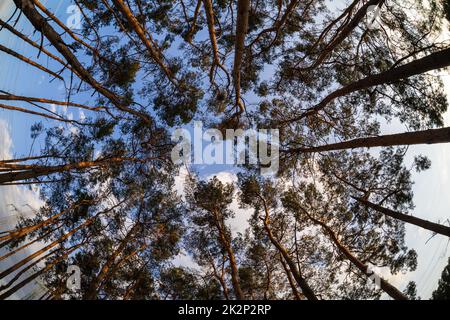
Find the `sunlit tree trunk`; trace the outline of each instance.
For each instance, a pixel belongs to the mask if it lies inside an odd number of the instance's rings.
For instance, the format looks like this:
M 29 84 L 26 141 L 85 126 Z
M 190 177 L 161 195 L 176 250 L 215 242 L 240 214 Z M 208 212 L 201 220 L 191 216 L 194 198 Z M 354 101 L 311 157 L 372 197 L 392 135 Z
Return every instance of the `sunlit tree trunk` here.
M 341 243 L 336 235 L 332 229 L 320 220 L 316 219 L 310 215 L 306 210 L 302 210 L 308 217 L 313 223 L 322 227 L 331 240 L 343 255 L 355 266 L 364 274 L 368 277 L 376 276 L 379 281 L 382 290 L 394 299 L 399 300 L 408 300 L 408 298 L 401 292 L 387 281 L 371 272 L 369 267 L 362 262 L 355 256 Z
M 269 210 L 266 203 L 265 199 L 260 195 L 259 196 L 263 203 L 265 212 L 264 224 L 264 228 L 269 239 L 285 260 L 290 269 L 293 276 L 299 286 L 302 290 L 302 292 L 308 300 L 319 300 L 307 282 L 303 277 L 292 258 L 290 256 L 287 250 L 275 237 L 270 227 L 270 217 Z
M 80 225 L 64 235 L 58 239 L 38 250 L 18 262 L 0 273 L 0 279 L 4 278 L 10 274 L 16 271 L 21 267 L 49 250 L 53 248 L 67 239 L 78 231 L 92 223 L 95 217 L 92 217 Z
M 250 0 L 237 0 L 237 16 L 235 40 L 235 50 L 233 70 L 233 77 L 234 81 L 235 93 L 236 105 L 239 107 L 241 114 L 244 110 L 244 105 L 241 99 L 241 74 L 242 62 L 244 54 L 245 44 L 245 40 L 248 30 L 248 25 L 250 6 Z
M 282 256 L 280 259 L 280 261 L 285 271 L 285 272 L 290 286 L 292 290 L 292 292 L 296 300 L 301 300 L 300 294 L 299 293 L 297 289 L 294 281 L 292 277 L 292 274 Z
M 241 289 L 238 270 L 237 263 L 233 249 L 226 233 L 225 227 L 225 223 L 218 212 L 214 212 L 214 218 L 217 230 L 219 235 L 219 239 L 228 256 L 231 272 L 231 277 L 233 288 L 235 292 L 237 299 L 241 300 L 245 299 L 244 295 Z
M 0 295 L 0 300 L 3 300 L 9 297 L 25 286 L 32 281 L 36 279 L 40 276 L 44 274 L 51 269 L 58 263 L 65 259 L 69 254 L 73 252 L 81 246 L 81 244 L 78 245 L 73 247 L 66 252 L 61 256 L 57 258 L 43 268 L 36 272 L 19 283 L 9 290 L 1 294 Z
M 378 74 L 367 76 L 367 77 L 349 84 L 331 93 L 322 100 L 321 102 L 298 117 L 284 121 L 287 122 L 295 122 L 312 115 L 316 114 L 337 98 L 345 96 L 354 92 L 379 85 L 392 83 L 417 75 L 425 73 L 432 70 L 435 70 L 450 66 L 450 48 L 449 48 L 431 54 L 423 58 L 415 60 L 399 67 L 394 68 Z
M 434 129 L 397 134 L 376 136 L 376 137 L 359 138 L 347 141 L 314 147 L 305 147 L 295 148 L 279 151 L 285 153 L 312 153 L 342 150 L 360 148 L 383 147 L 405 145 L 430 144 L 450 143 L 450 128 L 443 128 L 441 129 Z
M 140 225 L 139 224 L 135 224 L 120 243 L 114 252 L 110 255 L 98 274 L 92 281 L 90 284 L 86 294 L 85 299 L 90 300 L 96 299 L 98 290 L 102 282 L 106 277 L 111 268 L 115 263 L 117 258 L 121 255 L 123 251 L 129 243 L 130 238 L 134 235 Z

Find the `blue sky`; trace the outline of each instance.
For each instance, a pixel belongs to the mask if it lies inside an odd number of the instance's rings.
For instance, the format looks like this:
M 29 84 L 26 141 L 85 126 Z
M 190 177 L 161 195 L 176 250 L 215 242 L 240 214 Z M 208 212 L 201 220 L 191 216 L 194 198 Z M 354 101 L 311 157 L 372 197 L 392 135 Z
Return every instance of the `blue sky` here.
M 433 221 L 450 224 L 450 211 L 450 144 L 442 145 L 429 145 L 410 147 L 407 156 L 407 164 L 411 164 L 415 155 L 422 154 L 428 156 L 432 162 L 432 169 L 414 176 L 414 200 L 416 207 L 413 213 L 418 217 Z M 437 287 L 437 282 L 450 254 L 448 239 L 438 235 L 430 239 L 431 233 L 410 225 L 407 225 L 407 244 L 418 252 L 419 258 L 418 268 L 415 272 L 390 277 L 382 270 L 378 270 L 395 285 L 403 289 L 409 280 L 417 281 L 419 295 L 423 298 L 429 298 L 432 291 Z M 20 95 L 39 97 L 48 97 L 63 100 L 65 93 L 64 86 L 56 80 L 49 84 L 47 75 L 24 64 L 0 52 L 0 90 L 5 90 Z M 0 109 L 0 157 L 28 155 L 31 151 L 32 141 L 30 137 L 30 126 L 37 121 L 47 121 L 34 117 Z M 39 203 L 35 193 L 29 190 L 16 187 L 0 187 L 0 222 L 8 220 L 4 217 L 11 215 L 9 204 L 13 204 L 31 212 L 26 206 L 27 203 L 37 207 Z M 17 51 L 28 57 L 36 59 L 37 51 L 13 36 L 7 31 L 0 31 L 0 43 Z M 53 10 L 64 21 L 70 16 L 66 12 L 69 0 L 53 1 L 41 1 L 52 4 Z M 12 0 L 0 0 L 0 16 L 3 20 L 10 12 Z M 402 125 L 394 123 L 384 128 L 384 132 L 402 132 L 406 130 Z M 80 116 L 77 109 L 58 110 L 75 118 Z M 22 19 L 18 26 L 26 34 L 31 34 L 32 30 L 29 25 L 24 24 Z M 450 95 L 450 75 L 442 74 L 448 95 Z M 216 167 L 202 172 L 208 175 L 225 169 Z M 234 175 L 222 172 L 221 177 L 225 180 L 230 181 L 234 179 Z M 450 126 L 450 113 L 446 112 L 445 119 L 446 126 Z M 242 226 L 244 221 L 236 221 L 235 227 Z M 39 141 L 34 146 L 34 151 L 39 150 Z M 51 63 L 48 67 L 57 67 Z M 445 37 L 449 38 L 448 32 Z

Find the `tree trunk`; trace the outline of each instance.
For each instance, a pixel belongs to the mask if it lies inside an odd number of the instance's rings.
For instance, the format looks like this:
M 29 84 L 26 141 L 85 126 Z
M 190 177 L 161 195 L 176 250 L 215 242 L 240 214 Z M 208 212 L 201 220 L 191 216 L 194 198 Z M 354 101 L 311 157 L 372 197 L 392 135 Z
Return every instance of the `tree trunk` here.
M 159 49 L 150 35 L 146 31 L 139 22 L 133 14 L 127 4 L 122 0 L 112 0 L 116 8 L 121 12 L 124 17 L 128 22 L 141 41 L 147 49 L 151 57 L 154 61 L 161 69 L 167 77 L 171 83 L 178 87 L 178 84 L 170 69 L 164 62 L 164 58 L 161 53 Z
M 56 219 L 65 213 L 67 211 L 63 211 L 39 223 L 32 226 L 22 228 L 18 230 L 10 232 L 7 236 L 0 237 L 0 241 L 5 241 L 10 239 L 14 239 L 16 240 L 21 238 L 26 235 L 30 234 L 30 233 L 43 227 L 53 223 Z
M 27 243 L 19 247 L 9 251 L 4 255 L 0 257 L 0 262 L 19 252 L 35 243 L 39 243 L 41 241 L 45 240 L 46 236 L 47 237 L 57 230 L 61 228 L 61 226 L 51 230 L 42 236 L 40 237 L 35 238 L 34 240 Z
M 297 300 L 301 300 L 301 299 L 300 295 L 292 278 L 292 274 L 289 269 L 285 262 L 283 257 L 281 257 L 280 260 L 281 263 L 288 279 L 288 281 L 291 287 L 293 294 L 296 299 Z
M 135 232 L 140 225 L 136 224 L 128 233 L 114 252 L 110 255 L 97 276 L 92 280 L 87 291 L 85 299 L 90 300 L 94 300 L 97 296 L 97 292 L 102 282 L 106 277 L 108 273 L 111 268 L 115 263 L 118 256 L 122 254 L 123 251 L 128 243 L 129 239 L 133 236 Z
M 37 49 L 41 52 L 43 52 L 49 57 L 57 61 L 63 66 L 67 68 L 72 71 L 73 71 L 71 67 L 66 65 L 68 64 L 63 60 L 50 52 L 42 46 L 31 40 L 28 37 L 21 33 L 16 30 L 16 29 L 0 19 L 0 24 L 1 28 L 5 28 L 6 29 L 21 39 Z
M 30 261 L 59 244 L 81 229 L 92 223 L 94 218 L 97 216 L 94 216 L 84 222 L 84 223 L 67 233 L 63 236 L 42 248 L 30 255 L 15 264 L 7 269 L 0 273 L 0 279 L 2 279 L 18 269 Z
M 11 172 L 0 174 L 0 185 L 9 182 L 19 181 L 23 180 L 34 179 L 56 173 L 60 173 L 73 170 L 81 170 L 96 167 L 108 167 L 115 163 L 119 163 L 127 161 L 144 162 L 155 158 L 142 159 L 130 158 L 121 158 L 118 157 L 114 158 L 108 158 L 91 161 L 85 161 L 55 166 L 46 166 L 24 165 L 0 164 L 0 168 L 5 167 L 15 172 Z
M 51 263 L 46 265 L 46 266 L 37 272 L 30 276 L 25 279 L 15 286 L 9 290 L 1 294 L 0 295 L 0 300 L 3 300 L 7 298 L 22 288 L 29 283 L 45 273 L 46 271 L 50 270 L 54 266 L 65 258 L 71 253 L 77 249 L 82 244 L 72 247 L 72 248 L 61 256 L 62 257 L 59 257 Z
M 16 273 L 12 279 L 8 280 L 8 282 L 0 287 L 0 292 L 3 291 L 13 285 L 15 281 L 16 281 L 26 272 L 31 269 L 40 262 L 51 256 L 61 250 L 61 248 L 57 248 L 38 259 L 34 261 L 25 268 Z
M 305 147 L 282 150 L 280 152 L 288 153 L 292 152 L 305 153 L 311 153 L 331 151 L 360 148 L 383 147 L 390 146 L 408 145 L 427 144 L 450 143 L 450 127 L 446 128 L 436 129 L 388 135 L 384 135 L 375 137 L 359 138 L 347 141 L 315 147 Z
M 371 0 L 366 3 L 357 11 L 355 15 L 349 23 L 345 25 L 345 26 L 339 33 L 332 42 L 325 46 L 325 47 L 321 52 L 319 56 L 312 66 L 306 68 L 301 71 L 310 71 L 318 66 L 322 64 L 322 63 L 334 49 L 340 45 L 361 22 L 367 14 L 368 8 L 375 5 L 380 5 L 385 0 Z
M 224 273 L 225 275 L 224 268 L 224 262 L 222 263 L 222 267 L 221 274 L 219 274 L 215 265 L 214 262 L 213 258 L 210 258 L 210 263 L 213 269 L 214 275 L 215 277 L 219 282 L 222 288 L 225 300 L 229 300 L 228 288 L 224 278 Z
M 250 0 L 238 0 L 237 7 L 237 16 L 235 40 L 235 52 L 233 70 L 233 74 L 236 99 L 236 104 L 240 109 L 240 113 L 244 112 L 244 106 L 241 100 L 241 71 L 242 61 L 244 53 L 245 47 L 245 39 L 247 34 L 248 28 L 248 22 L 250 7 Z
M 370 270 L 368 266 L 363 263 L 355 256 L 344 246 L 341 243 L 331 228 L 324 223 L 310 216 L 306 210 L 302 209 L 302 210 L 308 217 L 312 221 L 317 225 L 321 226 L 325 231 L 329 237 L 343 255 L 351 262 L 364 274 L 368 277 L 375 275 Z M 388 282 L 380 277 L 379 277 L 381 289 L 394 299 L 397 300 L 409 300 L 406 296 L 396 288 Z
M 58 74 L 44 67 L 38 63 L 29 59 L 22 55 L 0 44 L 0 51 L 1 51 L 18 59 L 40 70 L 45 72 L 54 77 L 60 79 L 58 80 L 63 80 L 63 78 Z
M 121 98 L 114 93 L 97 82 L 91 74 L 80 62 L 67 46 L 61 37 L 38 11 L 32 0 L 13 0 L 16 5 L 23 13 L 31 23 L 35 29 L 43 34 L 53 46 L 67 61 L 72 67 L 75 72 L 80 79 L 88 83 L 94 89 L 106 98 L 120 110 L 136 116 L 138 117 L 148 124 L 152 124 L 152 121 L 148 116 L 128 107 L 122 103 Z
M 370 202 L 361 198 L 353 197 L 356 200 L 367 206 L 377 211 L 393 218 L 399 220 L 418 226 L 436 233 L 444 235 L 450 238 L 450 227 L 435 223 L 415 217 L 391 210 Z
M 312 115 L 316 114 L 321 110 L 325 108 L 329 103 L 338 98 L 360 90 L 366 89 L 377 85 L 393 83 L 403 79 L 430 71 L 450 66 L 450 48 L 448 48 L 431 54 L 425 57 L 386 71 L 379 74 L 367 76 L 367 77 L 349 84 L 331 93 L 322 100 L 321 102 L 298 117 L 283 122 L 286 123 L 295 122 Z
M 231 276 L 233 288 L 236 296 L 238 300 L 244 300 L 245 298 L 240 286 L 239 274 L 236 260 L 233 249 L 229 240 L 225 234 L 225 228 L 223 219 L 218 218 L 221 216 L 219 213 L 215 212 L 214 217 L 216 221 L 216 227 L 218 231 L 220 241 L 222 245 L 226 251 L 228 256 L 231 270 Z
M 143 244 L 137 249 L 133 251 L 124 257 L 120 259 L 117 263 L 115 263 L 107 274 L 99 284 L 99 285 L 97 289 L 97 293 L 101 289 L 107 280 L 114 276 L 122 265 L 143 250 L 144 250 L 150 245 L 148 244 Z
M 288 265 L 292 273 L 294 278 L 299 286 L 302 290 L 302 292 L 308 300 L 318 300 L 315 294 L 307 282 L 303 277 L 300 272 L 295 263 L 290 257 L 288 251 L 284 247 L 274 236 L 270 227 L 269 216 L 269 210 L 266 203 L 265 199 L 259 195 L 259 196 L 263 203 L 266 216 L 264 220 L 264 227 L 268 237 L 272 244 L 273 244 L 283 257 Z

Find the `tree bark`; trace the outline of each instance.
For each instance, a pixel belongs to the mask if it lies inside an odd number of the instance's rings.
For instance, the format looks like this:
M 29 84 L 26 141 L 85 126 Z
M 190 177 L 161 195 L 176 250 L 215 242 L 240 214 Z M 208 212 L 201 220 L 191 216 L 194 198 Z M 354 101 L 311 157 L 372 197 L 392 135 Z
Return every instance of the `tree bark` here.
M 56 219 L 62 215 L 66 211 L 63 211 L 39 223 L 32 226 L 22 228 L 18 230 L 10 232 L 7 236 L 0 237 L 0 241 L 5 241 L 11 239 L 15 239 L 15 240 L 19 239 L 24 236 L 28 235 L 30 233 L 43 227 L 53 223 Z
M 14 28 L 2 20 L 0 18 L 0 27 L 5 28 L 12 33 L 21 39 L 37 49 L 41 52 L 43 52 L 49 57 L 60 63 L 62 66 L 66 67 L 70 70 L 73 70 L 70 66 L 69 67 L 65 61 L 53 54 L 46 49 L 35 42 L 31 40 L 23 34 L 19 32 Z
M 131 237 L 133 236 L 137 229 L 141 225 L 137 224 L 132 227 L 132 228 L 121 242 L 114 252 L 110 255 L 98 274 L 92 281 L 90 284 L 86 294 L 85 299 L 92 300 L 96 299 L 98 289 L 108 273 L 111 268 L 115 263 L 118 256 L 121 255 Z
M 288 279 L 288 281 L 291 287 L 293 294 L 296 299 L 297 300 L 301 300 L 300 294 L 299 293 L 294 282 L 293 277 L 292 279 L 292 274 L 289 269 L 283 257 L 281 257 L 280 260 L 281 263 Z
M 164 59 L 159 49 L 154 42 L 150 35 L 148 35 L 142 26 L 133 14 L 127 4 L 126 4 L 121 0 L 112 0 L 116 8 L 121 12 L 135 32 L 141 41 L 147 49 L 150 55 L 154 61 L 161 69 L 170 81 L 178 88 L 178 84 L 174 76 L 168 66 L 164 63 L 163 59 Z
M 239 274 L 236 260 L 233 249 L 230 242 L 225 233 L 226 232 L 223 219 L 219 218 L 222 216 L 217 212 L 213 213 L 215 220 L 217 229 L 219 234 L 219 238 L 222 245 L 227 253 L 229 260 L 231 271 L 231 278 L 234 291 L 236 296 L 238 300 L 244 300 L 245 298 L 240 286 Z
M 431 54 L 425 57 L 418 59 L 406 64 L 375 75 L 371 75 L 367 77 L 349 84 L 331 93 L 322 100 L 321 102 L 298 117 L 283 122 L 285 123 L 295 122 L 310 116 L 316 114 L 330 103 L 336 99 L 354 92 L 372 87 L 383 84 L 388 84 L 433 70 L 435 70 L 450 66 L 450 48 L 449 48 Z
M 4 46 L 0 44 L 0 51 L 1 51 L 11 56 L 28 64 L 35 68 L 36 68 L 60 80 L 64 79 L 58 74 L 44 67 L 38 63 Z
M 35 238 L 34 240 L 27 243 L 19 247 L 9 251 L 4 255 L 0 257 L 0 262 L 12 256 L 35 243 L 39 243 L 39 242 L 44 240 L 51 234 L 57 230 L 61 228 L 61 226 L 51 230 L 42 236 L 40 237 Z
M 228 72 L 221 62 L 220 60 L 215 29 L 214 13 L 212 4 L 212 0 L 203 0 L 208 27 L 208 28 L 213 55 L 213 60 L 211 65 L 210 74 L 209 73 L 211 84 L 215 84 L 214 78 L 214 74 L 217 66 L 218 67 L 223 70 L 229 80 L 229 76 Z
M 362 262 L 355 256 L 343 245 L 341 243 L 332 229 L 327 225 L 321 221 L 311 216 L 306 210 L 302 209 L 302 210 L 313 223 L 322 227 L 331 240 L 342 254 L 352 263 L 364 274 L 368 277 L 375 275 L 370 271 L 369 267 Z M 408 298 L 401 292 L 384 279 L 379 277 L 381 289 L 394 299 L 397 300 L 408 300 Z
M 75 233 L 81 229 L 87 226 L 93 222 L 93 220 L 96 216 L 86 220 L 86 221 L 63 236 L 58 239 L 47 245 L 30 255 L 0 273 L 0 279 L 2 279 L 10 274 L 14 272 L 27 263 L 37 257 L 61 243 Z
M 397 134 L 379 136 L 375 137 L 359 138 L 347 141 L 315 147 L 308 147 L 294 148 L 285 150 L 281 150 L 281 152 L 288 153 L 294 152 L 295 153 L 311 153 L 331 151 L 360 148 L 383 147 L 390 146 L 408 145 L 427 144 L 450 143 L 450 127 L 447 128 L 435 129 Z
M 105 97 L 120 110 L 138 117 L 148 124 L 152 124 L 152 121 L 148 116 L 130 108 L 124 105 L 119 97 L 114 93 L 97 82 L 88 70 L 83 67 L 83 66 L 67 46 L 61 37 L 38 11 L 35 7 L 32 0 L 13 0 L 17 7 L 17 8 L 21 9 L 24 14 L 36 30 L 42 33 L 59 53 L 63 56 L 72 67 L 75 72 L 80 79 L 86 82 L 95 90 Z
M 312 66 L 306 68 L 301 71 L 310 71 L 315 68 L 322 64 L 322 63 L 334 49 L 340 45 L 350 34 L 360 23 L 366 15 L 369 7 L 375 5 L 380 5 L 385 0 L 370 0 L 363 5 L 356 13 L 352 19 L 338 34 L 332 42 L 327 45 L 321 52 L 319 56 Z
M 242 61 L 244 53 L 245 47 L 245 39 L 247 34 L 248 28 L 248 22 L 250 7 L 250 0 L 238 0 L 237 7 L 237 13 L 235 49 L 233 72 L 234 83 L 236 99 L 236 104 L 240 109 L 240 113 L 244 112 L 244 105 L 241 99 L 241 71 Z
M 374 210 L 384 214 L 395 219 L 403 221 L 412 224 L 439 234 L 446 235 L 444 236 L 450 237 L 450 227 L 435 223 L 422 219 L 409 215 L 408 215 L 388 209 L 376 204 L 370 202 L 361 198 L 353 197 L 356 200 L 360 202 L 370 208 Z
M 115 163 L 116 164 L 128 161 L 144 163 L 147 161 L 157 159 L 155 158 L 151 158 L 143 159 L 124 157 L 123 158 L 117 157 L 100 159 L 92 161 L 84 161 L 55 166 L 46 166 L 24 165 L 0 164 L 0 168 L 5 167 L 11 169 L 11 172 L 0 174 L 0 185 L 5 184 L 3 183 L 39 178 L 39 177 L 46 176 L 56 173 L 60 173 L 73 170 L 83 170 L 88 168 L 101 167 L 108 167 Z
M 91 107 L 76 103 L 68 101 L 59 101 L 50 99 L 40 98 L 30 97 L 20 96 L 9 94 L 1 94 L 0 96 L 0 100 L 13 101 L 23 101 L 31 103 L 40 103 L 53 104 L 63 106 L 71 106 L 80 108 L 92 111 L 100 111 L 106 109 L 103 107 Z
M 49 270 L 58 263 L 62 261 L 65 258 L 71 253 L 77 249 L 82 244 L 72 247 L 72 248 L 61 256 L 54 260 L 52 263 L 48 264 L 43 268 L 37 272 L 30 276 L 25 279 L 15 286 L 9 290 L 1 294 L 0 295 L 0 300 L 3 300 L 7 298 L 22 288 L 29 283 L 45 273 L 45 272 Z
M 269 216 L 270 218 L 269 210 L 266 203 L 265 199 L 260 195 L 258 195 L 263 203 L 265 212 L 264 227 L 267 235 L 272 244 L 273 244 L 280 253 L 285 260 L 291 271 L 294 278 L 299 286 L 302 290 L 302 292 L 308 300 L 319 300 L 307 282 L 303 277 L 300 272 L 295 263 L 291 258 L 288 252 L 280 242 L 276 239 L 271 230 L 270 225 Z

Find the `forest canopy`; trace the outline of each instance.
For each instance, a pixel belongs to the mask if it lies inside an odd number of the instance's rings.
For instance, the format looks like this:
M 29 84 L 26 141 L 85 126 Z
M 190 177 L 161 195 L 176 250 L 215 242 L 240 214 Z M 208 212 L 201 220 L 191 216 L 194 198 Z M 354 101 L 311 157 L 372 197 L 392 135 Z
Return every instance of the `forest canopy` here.
M 58 82 L 64 86 L 64 97 L 24 95 L 0 90 L 0 109 L 35 118 L 35 124 L 30 129 L 31 140 L 43 141 L 33 153 L 0 160 L 0 186 L 38 187 L 43 206 L 30 218 L 22 218 L 12 230 L 0 229 L 0 299 L 9 298 L 38 279 L 46 286 L 39 299 L 207 299 L 287 299 L 300 300 L 345 299 L 415 299 L 415 284 L 401 289 L 373 270 L 385 270 L 389 276 L 416 270 L 418 253 L 405 242 L 405 224 L 411 224 L 438 237 L 450 237 L 450 226 L 414 215 L 413 173 L 428 170 L 432 164 L 425 155 L 416 154 L 412 165 L 404 160 L 409 146 L 450 143 L 450 128 L 443 126 L 448 103 L 440 73 L 450 67 L 450 39 L 443 36 L 449 32 L 450 8 L 449 0 L 276 0 L 71 0 L 81 22 L 75 29 L 57 15 L 50 6 L 38 0 L 12 0 L 14 9 L 8 20 L 0 20 L 0 29 L 27 45 L 22 52 L 0 43 L 0 52 L 44 75 L 48 84 Z M 278 130 L 276 160 L 280 165 L 275 175 L 261 175 L 262 161 L 236 165 L 230 171 L 238 177 L 232 181 L 207 176 L 201 168 L 175 163 L 171 156 L 176 143 L 171 137 L 174 129 L 191 128 L 195 120 L 224 134 L 228 130 Z M 74 289 L 67 286 L 69 266 L 77 266 L 81 272 L 80 286 Z M 405 131 L 388 132 L 382 128 L 398 122 Z M 84 117 L 68 117 L 63 108 L 81 111 Z M 238 218 L 244 231 L 235 233 L 230 224 Z M 175 264 L 180 254 L 189 258 L 189 263 Z M 183 191 L 176 190 L 179 177 L 183 176 Z M 25 33 L 18 22 L 28 25 L 33 32 Z M 242 218 L 242 210 L 249 212 L 248 221 Z M 18 254 L 13 263 L 1 263 Z

